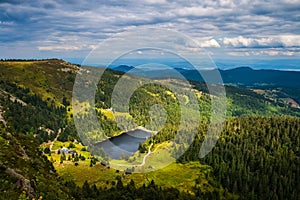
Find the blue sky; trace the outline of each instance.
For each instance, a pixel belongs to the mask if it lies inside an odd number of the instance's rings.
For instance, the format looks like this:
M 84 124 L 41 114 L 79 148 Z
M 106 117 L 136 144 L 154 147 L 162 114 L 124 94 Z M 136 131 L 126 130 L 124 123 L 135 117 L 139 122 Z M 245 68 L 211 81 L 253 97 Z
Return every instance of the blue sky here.
M 259 68 L 259 63 L 270 62 L 274 68 L 300 69 L 298 63 L 300 59 L 300 0 L 270 0 L 266 1 L 248 0 L 219 0 L 215 1 L 209 0 L 194 1 L 190 0 L 181 0 L 169 1 L 165 0 L 123 1 L 118 0 L 96 1 L 46 0 L 42 1 L 28 0 L 0 0 L 0 58 L 61 58 L 74 62 L 80 62 L 99 43 L 115 34 L 139 27 L 151 27 L 178 31 L 189 36 L 199 43 L 201 47 L 205 48 L 214 59 L 221 65 L 230 65 L 230 60 L 239 61 L 243 65 L 251 65 Z M 276 60 L 284 61 L 276 66 Z M 152 37 L 161 37 L 157 35 Z

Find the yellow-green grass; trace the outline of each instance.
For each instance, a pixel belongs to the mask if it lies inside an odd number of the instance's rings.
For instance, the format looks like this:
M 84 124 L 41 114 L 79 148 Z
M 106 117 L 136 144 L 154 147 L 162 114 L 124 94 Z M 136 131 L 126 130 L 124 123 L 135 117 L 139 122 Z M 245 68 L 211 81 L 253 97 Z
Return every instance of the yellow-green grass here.
M 121 170 L 117 171 L 116 169 L 103 166 L 98 161 L 96 165 L 91 167 L 90 164 L 91 154 L 87 151 L 81 151 L 83 146 L 80 144 L 76 143 L 75 148 L 71 148 L 77 151 L 77 153 L 85 156 L 86 160 L 77 162 L 79 166 L 75 166 L 75 163 L 67 160 L 60 164 L 60 156 L 62 155 L 53 152 L 51 155 L 48 155 L 48 159 L 53 162 L 54 167 L 60 176 L 66 181 L 71 180 L 75 182 L 78 186 L 82 186 L 85 181 L 87 181 L 91 184 L 95 184 L 97 187 L 108 188 L 112 187 L 112 182 L 116 182 L 117 177 L 121 177 L 123 183 L 126 185 L 132 180 L 134 181 L 137 187 L 141 187 L 144 184 L 148 185 L 152 179 L 159 186 L 165 188 L 172 187 L 176 188 L 180 191 L 188 192 L 193 194 L 195 186 L 203 191 L 210 191 L 215 190 L 217 182 L 212 185 L 208 179 L 212 179 L 210 176 L 212 168 L 206 165 L 203 165 L 199 162 L 191 162 L 184 164 L 174 162 L 166 166 L 159 166 L 161 159 L 163 159 L 170 156 L 170 152 L 167 148 L 171 146 L 171 143 L 166 142 L 161 144 L 160 144 L 153 147 L 153 153 L 148 156 L 145 165 L 146 168 L 152 165 L 161 169 L 143 173 L 126 174 Z M 70 142 L 63 142 L 55 141 L 53 148 L 55 150 L 62 148 L 60 146 L 67 147 Z M 141 160 L 145 154 L 136 153 L 135 156 L 140 158 L 136 160 Z M 221 192 L 225 190 L 220 186 L 219 188 Z M 230 198 L 237 198 L 236 196 L 230 195 Z M 66 154 L 67 159 L 72 155 Z M 127 163 L 124 161 L 119 161 L 119 163 Z M 47 142 L 41 146 L 48 145 Z
M 118 112 L 114 112 L 114 115 L 117 116 L 121 116 L 126 117 L 132 119 L 132 116 L 128 113 Z
M 66 147 L 70 144 L 68 143 L 59 141 L 55 141 L 53 145 L 52 150 L 57 150 L 63 148 L 61 147 Z
M 81 151 L 84 146 L 80 143 L 76 142 L 67 142 L 55 141 L 53 145 L 53 146 L 52 150 L 57 150 L 62 148 L 63 147 L 67 147 L 71 144 L 69 143 L 73 143 L 75 146 L 76 147 L 72 148 L 71 149 L 81 153 L 88 153 L 88 151 Z
M 91 184 L 95 184 L 99 187 L 103 187 L 106 186 L 106 181 L 110 182 L 115 180 L 117 173 L 112 169 L 108 169 L 103 166 L 99 165 L 101 164 L 96 164 L 95 166 L 91 167 L 86 162 L 78 161 L 79 165 L 75 166 L 73 162 L 67 161 L 69 162 L 65 161 L 61 164 L 57 162 L 54 165 L 54 166 L 60 176 L 66 180 L 73 180 L 77 185 L 82 186 L 83 184 L 86 180 Z
M 171 143 L 169 142 L 164 142 L 155 146 L 151 148 L 151 154 L 147 156 L 145 160 L 145 165 L 141 166 L 143 162 L 144 157 L 147 155 L 148 151 L 144 153 L 141 153 L 138 151 L 133 155 L 128 158 L 127 160 L 121 159 L 116 159 L 110 160 L 110 166 L 117 169 L 124 170 L 127 168 L 135 167 L 135 172 L 147 172 L 155 170 L 160 169 L 167 166 L 171 163 L 175 162 L 175 160 L 171 155 Z
M 194 92 L 192 93 L 195 93 L 198 98 L 201 98 L 202 96 L 202 92 L 199 91 L 195 89 L 191 90 Z
M 114 115 L 112 111 L 107 109 L 102 109 L 98 108 L 97 110 L 101 112 L 103 114 L 109 119 L 111 120 L 115 120 L 115 119 Z
M 116 180 L 116 176 L 121 176 L 124 184 L 128 184 L 132 178 L 139 187 L 143 184 L 147 184 L 153 179 L 159 186 L 168 187 L 175 187 L 182 191 L 190 191 L 195 184 L 195 181 L 199 176 L 206 177 L 202 174 L 209 172 L 210 168 L 197 162 L 193 162 L 186 164 L 172 163 L 165 167 L 160 164 L 166 157 L 170 157 L 170 151 L 167 149 L 170 143 L 164 143 L 154 147 L 153 153 L 148 156 L 146 160 L 145 168 L 147 168 L 151 165 L 153 167 L 159 168 L 161 169 L 145 173 L 136 173 L 125 175 L 123 171 L 117 173 L 115 169 L 102 166 L 99 162 L 94 166 L 90 168 L 90 153 L 86 151 L 81 151 L 83 146 L 80 144 L 75 144 L 75 148 L 71 148 L 87 158 L 85 161 L 79 161 L 76 167 L 72 161 L 64 161 L 60 163 L 60 155 L 56 153 L 52 153 L 51 156 L 47 155 L 49 160 L 55 161 L 53 164 L 59 175 L 63 177 L 66 180 L 73 180 L 77 185 L 81 186 L 86 180 L 91 184 L 95 184 L 102 187 L 111 187 L 111 182 Z M 61 146 L 65 147 L 69 146 L 69 142 L 62 142 L 56 141 L 53 146 L 53 150 L 61 149 Z M 143 158 L 146 154 L 141 154 L 137 153 L 134 155 L 137 159 L 135 163 L 140 164 Z M 119 161 L 114 160 L 110 162 L 114 162 L 121 164 L 134 164 L 123 160 Z M 199 184 L 208 183 L 206 179 Z M 136 171 L 140 171 L 138 167 Z M 68 154 L 65 156 L 68 158 Z M 174 159 L 169 161 L 175 161 Z M 128 167 L 124 167 L 124 170 Z
M 191 163 L 185 164 L 173 163 L 166 167 L 156 171 L 153 171 L 149 173 L 147 173 L 148 179 L 153 180 L 151 179 L 155 180 L 156 184 L 157 184 L 164 187 L 169 187 L 171 186 L 177 188 L 182 191 L 190 191 L 193 186 L 195 186 L 195 180 L 205 172 L 200 171 L 203 167 L 204 169 L 206 167 L 197 162 L 193 162 Z M 209 182 L 205 179 L 202 181 L 206 183 Z
M 199 162 L 191 162 L 184 164 L 176 163 L 175 159 L 167 161 L 170 163 L 166 166 L 166 159 L 171 158 L 170 154 L 171 150 L 169 148 L 173 145 L 169 142 L 165 142 L 152 147 L 152 153 L 147 157 L 145 165 L 142 167 L 136 167 L 135 172 L 141 172 L 143 168 L 148 169 L 150 165 L 153 171 L 142 173 L 124 174 L 125 167 L 117 173 L 117 169 L 104 167 L 98 162 L 95 166 L 90 167 L 91 154 L 87 151 L 82 151 L 83 146 L 78 143 L 73 143 L 76 147 L 71 149 L 74 150 L 79 154 L 83 155 L 86 159 L 83 161 L 79 159 L 77 167 L 73 161 L 68 161 L 68 157 L 72 155 L 70 154 L 65 155 L 67 160 L 60 164 L 60 154 L 54 152 L 62 147 L 68 147 L 71 142 L 65 142 L 55 141 L 53 147 L 51 155 L 47 156 L 50 161 L 52 161 L 55 168 L 59 175 L 65 180 L 73 180 L 78 186 L 82 186 L 85 181 L 87 181 L 91 184 L 95 184 L 99 187 L 105 187 L 109 188 L 112 187 L 112 182 L 116 180 L 119 175 L 122 179 L 122 181 L 125 185 L 129 183 L 131 179 L 136 183 L 138 188 L 144 184 L 149 184 L 151 180 L 154 180 L 157 185 L 164 187 L 162 188 L 173 187 L 181 191 L 186 191 L 192 193 L 196 183 L 196 179 L 199 179 L 197 185 L 205 191 L 211 191 L 216 187 L 211 185 L 208 179 L 210 173 L 212 169 L 211 166 L 203 165 Z M 137 153 L 130 157 L 136 157 L 136 161 L 131 163 L 124 160 L 111 160 L 110 163 L 114 162 L 120 164 L 141 164 L 142 160 L 146 153 L 143 154 Z M 44 148 L 50 144 L 49 143 L 45 143 L 40 146 Z
M 161 144 L 160 144 L 155 147 L 153 151 L 147 158 L 144 166 L 137 169 L 137 171 L 141 170 L 143 172 L 153 171 L 159 169 L 166 167 L 172 163 L 176 162 L 175 157 L 174 159 L 171 155 L 171 143 L 169 142 L 165 142 Z
M 143 158 L 147 153 L 148 152 L 142 153 L 141 153 L 138 151 L 136 152 L 126 160 L 122 159 L 123 160 L 118 159 L 114 159 L 110 160 L 110 162 L 112 165 L 116 165 L 116 166 L 120 164 L 129 165 L 138 165 L 142 163 Z
M 55 101 L 60 106 L 64 95 L 70 100 L 73 86 L 73 80 L 75 76 L 76 66 L 72 65 L 60 60 L 45 60 L 43 61 L 0 61 L 0 79 L 4 81 L 8 81 L 16 84 L 21 87 L 25 87 L 30 89 L 33 94 L 39 94 L 45 101 L 49 98 Z M 67 68 L 71 70 L 70 72 L 66 72 L 61 69 Z
M 154 97 L 158 97 L 159 95 L 160 94 L 156 94 L 149 91 L 146 91 L 146 93 Z
M 170 91 L 166 91 L 166 93 L 172 97 L 173 99 L 177 99 L 176 98 L 174 93 Z
M 70 109 L 70 114 L 73 114 L 73 111 L 77 111 L 75 112 L 78 113 L 82 114 L 83 118 L 85 114 L 88 114 L 88 112 L 91 107 L 88 101 L 80 102 L 77 101 L 71 105 L 75 106 L 71 108 Z
M 136 166 L 135 167 L 135 171 L 140 173 L 141 172 L 148 172 L 156 170 L 163 168 L 176 161 L 171 155 L 171 143 L 169 142 L 164 142 L 162 143 L 157 145 L 151 149 L 151 154 L 150 154 L 146 157 L 144 165 L 141 166 L 142 163 L 144 158 L 147 154 L 149 152 L 146 152 L 142 154 L 138 152 L 137 152 L 132 156 L 129 158 L 129 162 L 123 161 L 125 160 L 114 160 L 110 162 L 112 163 L 132 165 Z M 130 162 L 133 158 L 135 158 L 135 162 Z
M 68 121 L 72 121 L 73 119 L 73 112 L 72 108 L 73 110 L 72 105 L 70 105 L 66 107 L 67 115 L 67 117 Z
M 136 173 L 125 175 L 122 171 L 118 172 L 112 168 L 109 169 L 103 166 L 98 163 L 91 168 L 87 162 L 78 161 L 79 165 L 75 166 L 73 162 L 69 161 L 64 161 L 61 165 L 58 161 L 54 163 L 54 166 L 60 176 L 66 180 L 73 180 L 77 185 L 81 186 L 87 180 L 91 184 L 95 184 L 99 187 L 110 187 L 110 184 L 107 185 L 107 182 L 111 183 L 112 181 L 116 181 L 116 176 L 121 176 L 124 184 L 128 184 L 131 179 L 135 182 L 138 187 L 142 186 L 144 184 L 149 184 L 150 180 L 154 180 L 157 185 L 164 187 L 174 187 L 182 191 L 192 191 L 192 189 L 195 185 L 195 181 L 199 176 L 204 178 L 200 183 L 201 185 L 208 184 L 208 180 L 204 179 L 205 175 L 203 174 L 209 171 L 207 166 L 202 165 L 198 162 L 194 162 L 186 164 L 173 163 L 166 167 L 159 170 L 146 173 Z

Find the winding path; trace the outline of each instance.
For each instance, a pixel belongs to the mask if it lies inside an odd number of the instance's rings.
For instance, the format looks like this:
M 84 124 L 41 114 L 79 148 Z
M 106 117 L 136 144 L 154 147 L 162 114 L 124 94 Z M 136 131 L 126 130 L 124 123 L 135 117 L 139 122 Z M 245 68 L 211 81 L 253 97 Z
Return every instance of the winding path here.
M 153 145 L 153 144 L 152 142 L 148 149 L 148 153 L 143 157 L 143 160 L 141 164 L 137 165 L 122 164 L 118 164 L 118 166 L 130 166 L 141 167 L 145 165 L 147 157 L 152 153 L 154 153 L 157 149 L 158 147 L 162 145 L 163 144 L 159 144 L 154 150 L 154 151 L 151 152 L 151 148 Z
M 148 149 L 148 153 L 144 156 L 142 163 L 139 165 L 135 165 L 137 166 L 141 166 L 145 165 L 146 159 L 151 153 L 151 148 L 153 145 L 153 144 L 152 142 Z
M 52 150 L 55 140 L 56 142 L 61 133 L 61 128 L 59 128 L 57 135 L 53 141 L 52 140 L 49 148 L 51 152 Z

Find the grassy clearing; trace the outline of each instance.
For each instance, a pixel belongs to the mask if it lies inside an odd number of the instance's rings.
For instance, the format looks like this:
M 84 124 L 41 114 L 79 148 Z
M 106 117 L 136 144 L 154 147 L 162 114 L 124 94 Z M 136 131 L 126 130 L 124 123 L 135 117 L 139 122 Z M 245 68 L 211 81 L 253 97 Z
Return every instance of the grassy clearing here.
M 153 153 L 147 157 L 146 164 L 142 167 L 136 168 L 135 172 L 141 171 L 150 167 L 152 171 L 145 173 L 134 173 L 125 175 L 122 170 L 117 171 L 116 169 L 104 167 L 99 162 L 90 168 L 90 162 L 91 154 L 87 151 L 82 151 L 83 146 L 80 144 L 75 144 L 75 148 L 71 148 L 77 152 L 77 153 L 85 156 L 86 160 L 78 162 L 78 166 L 75 166 L 74 162 L 70 161 L 66 161 L 60 163 L 60 155 L 56 153 L 52 152 L 51 156 L 48 155 L 48 159 L 52 161 L 55 168 L 60 176 L 66 180 L 72 180 L 81 187 L 86 179 L 91 184 L 95 184 L 99 187 L 106 187 L 110 188 L 112 186 L 112 182 L 116 182 L 117 175 L 121 177 L 124 184 L 128 184 L 132 178 L 138 187 L 148 183 L 153 179 L 157 185 L 164 187 L 173 187 L 177 188 L 181 191 L 188 191 L 192 192 L 192 188 L 194 187 L 197 178 L 202 177 L 201 179 L 200 186 L 204 186 L 208 189 L 213 189 L 206 178 L 212 169 L 209 166 L 203 165 L 198 162 L 191 162 L 187 164 L 183 164 L 172 162 L 173 160 L 167 160 L 172 163 L 165 167 L 166 160 L 165 159 L 170 156 L 170 152 L 168 148 L 171 144 L 166 142 L 153 147 Z M 147 154 L 141 154 L 137 153 L 134 155 L 137 159 L 133 162 L 129 162 L 124 160 L 112 160 L 111 163 L 120 164 L 141 164 L 143 157 Z M 53 146 L 53 150 L 57 150 L 63 147 L 68 147 L 70 142 L 62 142 L 56 141 Z M 49 144 L 44 143 L 41 147 L 45 147 Z M 124 167 L 125 170 L 128 167 Z
M 63 147 L 67 147 L 69 145 L 69 141 L 68 143 L 66 142 L 55 141 L 53 145 L 52 151 L 53 150 L 57 150 Z
M 60 161 L 61 154 L 57 154 L 57 150 L 58 150 L 64 147 L 68 148 L 71 142 L 67 142 L 55 141 L 53 145 L 51 155 L 47 155 L 47 156 L 50 161 L 54 161 L 54 167 L 57 163 L 58 165 Z M 73 150 L 77 152 L 80 155 L 84 156 L 87 159 L 83 161 L 80 160 L 79 162 L 84 163 L 88 165 L 90 164 L 90 158 L 93 156 L 87 151 L 82 151 L 84 146 L 86 149 L 88 148 L 79 143 L 72 143 L 76 146 L 73 148 L 69 148 L 69 150 Z M 49 147 L 50 145 L 50 143 L 44 143 L 40 146 L 43 148 Z M 70 161 L 63 161 L 66 162 L 67 164 L 71 164 L 74 165 L 74 163 Z M 73 154 L 66 154 L 66 157 L 70 156 Z
M 108 169 L 98 164 L 92 167 L 91 167 L 87 164 L 83 162 L 79 162 L 79 166 L 75 166 L 74 163 L 70 162 L 64 162 L 63 164 L 55 163 L 54 166 L 60 176 L 66 180 L 73 180 L 77 185 L 82 186 L 85 181 L 87 180 L 92 184 L 96 184 L 98 187 L 111 186 L 106 184 L 107 180 L 110 183 L 115 180 L 117 174 L 116 174 L 115 170 L 111 169 Z
M 173 163 L 165 168 L 147 173 L 136 173 L 125 175 L 121 172 L 118 172 L 114 169 L 109 169 L 105 167 L 100 165 L 99 163 L 92 167 L 91 167 L 85 162 L 79 162 L 79 166 L 75 166 L 71 161 L 66 161 L 62 164 L 57 163 L 59 162 L 54 163 L 54 166 L 60 176 L 66 180 L 73 180 L 77 185 L 82 186 L 82 185 L 86 179 L 91 184 L 95 184 L 99 187 L 111 187 L 112 181 L 116 181 L 117 176 L 121 176 L 124 184 L 128 184 L 131 179 L 135 182 L 137 186 L 141 186 L 144 184 L 149 184 L 150 180 L 154 180 L 157 185 L 164 187 L 175 187 L 181 191 L 191 191 L 195 184 L 196 179 L 200 176 L 205 177 L 205 173 L 209 172 L 208 167 L 196 162 L 191 163 L 187 164 L 183 164 Z M 201 183 L 203 185 L 208 184 L 208 180 L 204 179 Z
M 204 173 L 200 170 L 206 166 L 204 166 L 197 162 L 193 162 L 193 163 L 184 164 L 174 163 L 166 167 L 159 170 L 148 173 L 148 179 L 153 179 L 159 185 L 160 185 L 164 187 L 169 187 L 171 186 L 179 189 L 183 192 L 185 190 L 190 191 L 193 186 L 195 186 L 195 180 Z M 206 179 L 205 182 L 209 182 Z
M 176 162 L 176 161 L 171 155 L 171 143 L 169 142 L 165 142 L 161 144 L 160 144 L 155 147 L 154 148 L 153 152 L 148 156 L 144 167 L 140 170 L 146 172 L 164 168 L 168 166 L 170 164 Z
M 111 120 L 115 120 L 115 119 L 114 115 L 112 111 L 107 109 L 103 109 L 97 108 L 97 110 L 101 112 L 103 114 L 109 119 Z
M 195 186 L 203 191 L 212 191 L 218 187 L 221 193 L 225 190 L 220 185 L 211 175 L 212 168 L 199 162 L 191 162 L 184 164 L 176 163 L 174 159 L 167 160 L 171 157 L 171 142 L 166 142 L 153 146 L 151 150 L 152 152 L 147 158 L 144 167 L 135 167 L 135 172 L 146 172 L 144 173 L 139 173 L 125 174 L 124 170 L 131 167 L 125 166 L 118 170 L 112 167 L 112 163 L 119 164 L 127 164 L 131 165 L 136 164 L 141 164 L 146 153 L 142 154 L 137 152 L 126 161 L 124 160 L 111 160 L 110 163 L 111 168 L 103 166 L 98 161 L 96 165 L 90 166 L 90 162 L 92 157 L 88 151 L 82 151 L 84 146 L 78 143 L 72 143 L 76 146 L 71 149 L 87 158 L 83 161 L 79 159 L 77 167 L 71 159 L 69 162 L 68 158 L 72 154 L 66 154 L 67 160 L 60 163 L 60 155 L 55 152 L 62 147 L 68 147 L 71 142 L 65 142 L 55 141 L 53 147 L 51 155 L 48 155 L 48 159 L 53 162 L 53 164 L 58 174 L 65 180 L 73 180 L 78 186 L 82 186 L 86 180 L 91 184 L 95 184 L 97 187 L 108 188 L 112 187 L 116 182 L 119 177 L 126 186 L 132 179 L 138 188 L 145 184 L 149 184 L 153 180 L 159 186 L 165 188 L 172 187 L 176 188 L 180 191 L 184 191 L 193 194 Z M 44 143 L 41 147 L 46 148 L 50 143 Z M 134 161 L 130 160 L 135 157 Z
M 126 168 L 130 168 L 133 167 L 135 168 L 135 172 L 141 173 L 148 172 L 156 170 L 163 168 L 176 161 L 171 155 L 171 143 L 169 142 L 164 142 L 162 143 L 157 145 L 151 149 L 151 154 L 147 155 L 148 151 L 144 153 L 141 153 L 138 151 L 127 159 L 125 160 L 110 160 L 110 167 L 122 170 L 126 170 Z M 146 155 L 145 164 L 143 165 L 142 166 L 143 160 Z
M 55 101 L 59 105 L 61 105 L 62 98 L 65 96 L 69 101 L 71 98 L 74 77 L 75 79 L 76 66 L 72 65 L 60 60 L 45 60 L 43 61 L 27 61 L 23 62 L 13 61 L 0 61 L 0 79 L 4 81 L 8 81 L 16 84 L 20 86 L 26 86 L 26 88 L 30 88 L 32 93 L 40 95 L 44 100 L 51 99 Z M 67 72 L 60 69 L 67 68 L 71 71 Z

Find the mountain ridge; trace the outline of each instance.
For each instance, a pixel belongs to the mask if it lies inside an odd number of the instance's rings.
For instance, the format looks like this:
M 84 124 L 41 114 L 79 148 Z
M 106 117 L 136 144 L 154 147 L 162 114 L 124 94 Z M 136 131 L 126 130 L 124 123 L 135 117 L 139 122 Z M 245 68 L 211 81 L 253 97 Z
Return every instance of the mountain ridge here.
M 147 77 L 152 78 L 172 78 L 170 77 L 179 78 L 183 78 L 175 74 L 173 70 L 175 70 L 181 74 L 187 79 L 190 80 L 203 82 L 204 81 L 203 77 L 209 77 L 213 75 L 217 71 L 219 72 L 225 84 L 231 84 L 248 87 L 261 85 L 268 86 L 279 86 L 300 88 L 300 83 L 298 80 L 300 76 L 300 71 L 288 71 L 273 69 L 254 69 L 248 66 L 243 66 L 235 68 L 227 69 L 220 69 L 204 70 L 188 69 L 177 67 L 173 69 L 151 70 L 146 70 L 140 69 L 129 72 L 135 67 L 124 64 L 110 69 Z
M 269 196 L 260 190 L 259 183 L 268 188 L 268 192 L 277 190 L 264 184 L 272 178 L 271 173 L 261 181 L 260 176 L 267 173 L 262 171 L 252 180 L 257 164 L 261 165 L 263 169 L 277 171 L 269 165 L 267 159 L 272 160 L 272 151 L 278 151 L 278 159 L 287 158 L 286 151 L 282 150 L 286 144 L 294 144 L 297 140 L 298 135 L 292 134 L 283 136 L 279 133 L 283 129 L 287 134 L 291 128 L 296 132 L 299 122 L 300 110 L 282 102 L 271 90 L 268 95 L 263 91 L 257 91 L 247 88 L 226 85 L 228 112 L 227 130 L 218 142 L 223 152 L 231 151 L 232 160 L 222 154 L 217 160 L 212 152 L 206 161 L 210 166 L 214 166 L 212 173 L 200 175 L 197 180 L 190 180 L 195 182 L 195 187 L 188 188 L 195 192 L 195 199 L 206 198 L 210 199 L 221 195 L 226 200 L 227 190 L 244 198 L 251 196 L 255 199 Z M 14 131 L 13 135 L 20 138 L 20 143 L 29 158 L 36 163 L 44 163 L 41 148 L 46 152 L 46 147 L 39 146 L 37 140 L 33 146 L 28 143 L 33 137 L 40 142 L 45 142 L 53 140 L 58 132 L 62 131 L 55 145 L 59 148 L 64 145 L 70 145 L 73 141 L 78 141 L 76 129 L 72 123 L 72 116 L 70 104 L 72 87 L 78 68 L 62 61 L 52 60 L 41 61 L 30 61 L 26 63 L 18 62 L 13 63 L 7 68 L 0 62 L 0 81 L 0 98 L 1 114 L 6 124 Z M 6 149 L 2 148 L 0 152 L 1 160 L 6 162 L 0 170 L 12 169 L 23 176 L 27 180 L 36 179 L 41 180 L 35 193 L 37 197 L 41 195 L 49 199 L 56 199 L 61 195 L 54 193 L 51 197 L 51 192 L 64 183 L 55 180 L 55 175 L 48 181 L 54 181 L 52 188 L 47 188 L 45 179 L 48 168 L 43 165 L 36 165 L 45 168 L 41 175 L 30 170 L 30 162 L 24 162 L 24 154 L 20 151 L 15 151 L 20 147 L 5 145 L 9 142 L 13 144 L 14 138 L 5 138 L 9 130 L 0 128 L 1 133 L 0 141 Z M 104 129 L 113 132 L 117 126 L 108 116 L 107 108 L 111 107 L 110 96 L 118 80 L 123 75 L 132 80 L 134 76 L 109 69 L 104 72 L 97 90 L 97 105 L 96 109 Z M 59 163 L 60 155 L 50 151 L 48 156 L 52 158 L 51 153 L 56 157 L 55 165 L 61 170 L 68 165 L 69 175 L 73 175 L 71 170 L 86 169 L 92 170 L 101 169 L 101 173 L 109 173 L 108 183 L 103 182 L 108 188 L 99 189 L 101 195 L 109 199 L 108 191 L 117 195 L 120 190 L 125 195 L 129 186 L 123 186 L 121 180 L 125 182 L 125 178 L 121 176 L 121 172 L 116 172 L 112 169 L 106 169 L 98 162 L 96 166 L 87 164 L 85 168 L 83 161 L 78 161 L 79 167 L 72 161 L 63 160 Z M 174 99 L 162 88 L 158 89 L 154 84 L 150 87 L 142 88 L 140 92 L 135 94 L 133 99 L 131 113 L 127 113 L 139 120 L 149 120 L 143 115 L 151 104 L 157 102 L 156 93 L 166 97 L 159 102 L 164 102 Z M 72 186 L 65 189 L 60 198 L 65 199 L 70 195 L 76 198 L 88 199 L 92 194 L 90 184 L 98 183 L 98 178 L 88 183 L 80 184 L 75 180 L 83 174 L 75 174 L 74 176 L 64 176 L 66 180 L 75 182 L 66 183 Z M 191 81 L 190 83 L 199 96 L 200 111 L 210 111 L 210 96 L 207 90 L 206 84 L 195 81 Z M 201 144 L 205 130 L 201 125 L 197 141 L 179 161 L 181 164 L 200 161 L 196 152 Z M 14 185 L 17 181 L 14 177 L 10 177 L 6 183 L 7 174 L 1 173 L 2 189 L 0 183 L 0 191 L 5 190 L 17 197 L 22 195 L 22 188 L 16 189 Z M 249 145 L 255 149 L 255 145 L 259 146 L 260 151 L 250 155 L 252 161 L 248 167 L 243 155 L 240 152 L 236 158 L 237 152 L 229 145 L 228 140 L 238 149 L 242 146 L 247 154 Z M 282 191 L 290 190 L 290 198 L 298 196 L 293 186 L 294 182 L 291 175 L 299 169 L 296 164 L 286 177 L 293 182 L 287 189 Z M 172 132 L 166 132 L 156 136 L 152 141 L 162 142 L 172 136 Z M 263 138 L 256 134 L 257 122 L 260 126 L 260 132 L 273 136 L 273 140 L 269 140 L 267 136 Z M 256 163 L 263 150 L 270 151 L 270 156 L 265 154 L 266 161 Z M 285 174 L 286 169 L 276 175 L 276 179 L 271 181 L 285 185 L 280 177 Z M 148 186 L 154 188 L 149 194 L 154 194 L 161 185 L 157 186 L 151 182 Z M 248 129 L 252 131 L 252 143 L 247 144 Z M 208 185 L 215 185 L 214 191 L 207 190 L 204 181 L 209 181 Z M 173 116 L 176 110 L 175 101 L 173 106 L 168 102 L 169 108 Z M 289 151 L 296 160 L 297 149 L 293 147 Z M 165 179 L 170 185 L 170 181 L 167 175 L 163 181 L 163 188 L 173 186 L 165 184 Z M 269 132 L 268 124 L 274 125 L 272 133 Z M 236 71 L 255 71 L 248 68 L 243 68 Z M 226 190 L 216 188 L 220 182 Z M 246 181 L 249 185 L 244 187 L 238 186 Z M 180 79 L 171 79 L 176 83 L 181 83 Z M 289 128 L 285 129 L 285 123 L 291 123 Z M 231 174 L 227 175 L 226 169 L 231 169 Z M 78 189 L 78 185 L 83 186 L 84 190 Z M 183 96 L 188 103 L 189 96 Z M 281 126 L 280 130 L 276 130 L 277 124 Z M 27 74 L 33 78 L 29 82 Z M 139 190 L 143 191 L 146 186 L 142 186 Z M 87 157 L 85 162 L 89 162 L 91 158 Z M 176 163 L 173 171 L 177 173 Z M 237 134 L 243 129 L 243 135 Z M 17 172 L 20 167 L 24 172 Z M 283 195 L 280 190 L 276 195 Z M 40 74 L 48 74 L 39 78 Z M 281 137 L 286 143 L 281 143 Z M 10 159 L 11 152 L 14 159 Z M 286 163 L 293 163 L 293 159 Z M 272 145 L 279 146 L 273 149 Z M 53 167 L 50 162 L 49 169 Z M 290 93 L 295 93 L 294 88 Z M 11 97 L 16 97 L 13 102 Z M 287 115 L 297 116 L 299 117 L 291 117 Z M 168 130 L 172 131 L 172 125 Z M 183 182 L 187 179 L 179 179 Z M 166 190 L 160 190 L 163 194 Z M 190 195 L 185 199 L 191 199 Z

